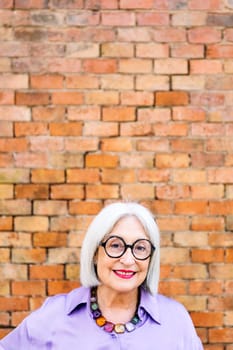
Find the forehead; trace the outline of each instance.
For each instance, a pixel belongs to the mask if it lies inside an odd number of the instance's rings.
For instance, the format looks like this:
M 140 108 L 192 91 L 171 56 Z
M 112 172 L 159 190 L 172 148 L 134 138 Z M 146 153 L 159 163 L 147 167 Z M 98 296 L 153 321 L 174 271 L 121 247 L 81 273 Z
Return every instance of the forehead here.
M 107 236 L 108 237 L 114 234 L 126 240 L 134 241 L 141 238 L 147 238 L 148 240 L 148 235 L 140 221 L 134 216 L 128 216 L 121 218 L 114 226 Z

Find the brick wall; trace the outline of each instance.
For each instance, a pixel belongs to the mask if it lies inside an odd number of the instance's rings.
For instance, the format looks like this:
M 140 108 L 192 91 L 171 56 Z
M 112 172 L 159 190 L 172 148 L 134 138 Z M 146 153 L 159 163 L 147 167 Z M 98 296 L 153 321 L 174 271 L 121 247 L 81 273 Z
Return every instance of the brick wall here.
M 233 116 L 233 0 L 0 0 L 0 260 L 0 337 L 14 327 L 32 310 L 39 306 L 47 295 L 68 291 L 78 285 L 80 246 L 86 229 L 95 214 L 108 202 L 123 199 L 136 200 L 148 206 L 156 215 L 162 234 L 162 261 L 160 290 L 185 304 L 189 311 L 207 350 L 233 350 Z

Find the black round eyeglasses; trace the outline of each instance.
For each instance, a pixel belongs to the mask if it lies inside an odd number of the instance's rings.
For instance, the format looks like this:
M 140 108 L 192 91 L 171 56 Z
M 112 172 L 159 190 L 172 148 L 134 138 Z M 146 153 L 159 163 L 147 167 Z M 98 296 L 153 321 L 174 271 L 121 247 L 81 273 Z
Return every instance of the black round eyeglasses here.
M 107 255 L 112 258 L 119 258 L 124 255 L 124 254 L 128 248 L 130 248 L 133 255 L 137 260 L 145 260 L 150 257 L 155 249 L 153 245 L 149 240 L 145 239 L 140 239 L 136 240 L 133 244 L 126 244 L 126 243 L 123 238 L 122 238 L 118 236 L 110 236 L 105 242 L 101 242 L 100 244 L 104 249 Z

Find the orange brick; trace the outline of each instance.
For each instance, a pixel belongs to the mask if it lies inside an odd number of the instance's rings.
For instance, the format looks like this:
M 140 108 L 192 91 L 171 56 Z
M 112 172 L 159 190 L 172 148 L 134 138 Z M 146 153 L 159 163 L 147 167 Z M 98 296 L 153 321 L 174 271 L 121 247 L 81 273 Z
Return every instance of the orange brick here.
M 146 169 L 140 169 L 138 172 L 138 178 L 140 182 L 165 182 L 169 180 L 169 173 L 167 170 L 153 169 L 148 169 L 144 168 Z
M 0 303 L 2 312 L 3 311 L 21 311 L 28 310 L 28 298 L 24 297 L 0 297 Z
M 104 123 L 98 122 L 88 122 L 90 123 L 86 123 L 84 127 L 84 135 L 87 136 L 117 136 L 118 134 L 118 126 L 116 122 L 108 122 Z
M 133 57 L 134 55 L 134 49 L 133 44 L 127 43 L 119 43 L 109 42 L 101 44 L 101 48 L 102 56 L 105 57 L 118 57 L 116 58 L 123 57 Z
M 12 315 L 11 325 L 14 327 L 15 327 L 21 323 L 25 317 L 27 317 L 30 313 L 31 312 L 19 311 L 15 311 L 17 312 L 13 312 Z
M 115 184 L 122 183 L 132 183 L 136 181 L 136 175 L 134 170 L 132 169 L 103 169 L 102 176 L 102 182 L 105 183 L 117 183 Z
M 136 57 L 155 58 L 153 57 L 160 58 L 165 58 L 169 56 L 169 49 L 168 44 L 148 43 L 138 43 L 136 46 Z
M 91 183 L 98 182 L 100 177 L 99 170 L 95 169 L 67 169 L 67 182 L 70 183 Z
M 35 89 L 59 89 L 63 87 L 63 77 L 62 75 L 50 74 L 46 74 L 42 75 L 31 75 L 30 80 L 31 87 Z
M 46 257 L 46 253 L 45 249 L 40 248 L 30 249 L 26 249 L 14 248 L 12 251 L 12 261 L 15 263 L 41 263 L 45 261 Z
M 173 296 L 177 295 L 181 295 L 186 293 L 186 282 L 178 281 L 164 281 L 166 282 L 161 281 L 159 287 L 159 292 L 163 294 L 171 297 L 173 294 Z
M 192 230 L 195 231 L 220 231 L 224 229 L 224 220 L 221 218 L 216 217 L 212 217 L 204 216 L 206 217 L 201 216 L 203 217 L 196 217 L 192 219 Z
M 206 201 L 178 201 L 173 205 L 175 206 L 174 211 L 176 214 L 180 215 L 190 215 L 207 214 L 208 212 L 208 202 Z
M 223 325 L 223 313 L 217 312 L 192 312 L 191 315 L 193 321 L 197 327 L 218 327 Z
M 82 132 L 82 124 L 79 122 L 70 122 L 68 123 L 50 123 L 49 127 L 51 135 L 54 136 L 80 136 Z
M 173 118 L 171 119 L 178 121 L 185 121 L 183 120 L 190 121 L 204 121 L 205 119 L 205 112 L 203 109 L 199 108 L 181 107 L 174 107 L 173 110 Z
M 30 267 L 30 278 L 36 280 L 46 279 L 53 280 L 62 279 L 64 275 L 64 267 L 60 265 L 52 266 L 54 265 L 39 266 L 33 265 L 31 266 Z M 43 295 L 43 289 L 41 294 L 40 292 L 40 295 Z
M 130 58 L 132 59 L 121 59 L 119 63 L 119 72 L 122 73 L 148 73 L 152 72 L 152 60 L 150 59 L 144 59 L 134 58 L 136 59 Z
M 28 149 L 28 142 L 26 139 L 22 138 L 18 139 L 8 138 L 1 138 L 0 141 L 0 151 L 3 152 L 26 152 Z
M 44 93 L 26 92 L 17 92 L 16 95 L 16 104 L 19 105 L 27 105 L 31 106 L 36 105 L 48 105 L 50 96 L 48 93 Z
M 215 74 L 223 72 L 222 63 L 220 60 L 191 60 L 190 63 L 190 70 L 191 74 Z
M 133 150 L 133 147 L 132 140 L 128 138 L 107 138 L 101 140 L 101 150 L 105 152 L 128 152 Z
M 48 295 L 55 295 L 59 293 L 67 293 L 74 289 L 79 287 L 80 285 L 80 283 L 76 281 L 67 281 L 63 280 L 65 281 L 49 281 L 48 284 Z
M 84 72 L 91 73 L 102 73 L 100 74 L 109 73 L 115 73 L 117 70 L 117 63 L 115 59 L 88 59 L 83 61 L 83 68 Z
M 209 338 L 211 343 L 213 342 L 217 342 L 217 343 L 221 342 L 225 343 L 229 343 L 233 342 L 233 337 L 232 330 L 231 328 L 225 329 L 210 329 L 209 332 Z
M 105 168 L 115 168 L 118 164 L 118 160 L 119 162 L 118 156 L 111 155 L 105 154 L 88 154 L 86 157 L 86 166 L 90 168 L 102 167 Z
M 57 215 L 63 215 L 67 214 L 67 205 L 66 201 L 58 200 L 35 200 L 33 204 L 33 205 L 34 214 L 37 215 L 52 216 Z
M 81 75 L 70 76 L 66 77 L 66 87 L 69 89 L 97 89 L 99 86 L 99 81 L 98 77 L 93 76 Z
M 95 91 L 97 92 L 92 92 L 86 93 L 85 99 L 86 97 L 86 103 L 89 105 L 117 105 L 119 102 L 119 93 L 115 91 Z
M 67 242 L 67 236 L 65 233 L 49 232 L 37 232 L 33 234 L 33 245 L 36 247 L 61 247 L 66 246 Z
M 221 39 L 221 33 L 219 29 L 208 27 L 203 27 L 199 28 L 194 28 L 189 30 L 188 34 L 188 38 L 191 44 L 192 43 L 204 43 L 206 44 L 211 43 L 215 43 L 220 41 Z
M 224 250 L 219 248 L 220 249 L 192 249 L 191 254 L 192 261 L 195 262 L 199 263 L 200 262 L 206 263 L 217 262 L 223 262 L 224 260 Z
M 16 137 L 19 137 L 31 135 L 44 135 L 48 134 L 48 131 L 47 124 L 43 123 L 31 122 L 27 122 L 19 123 L 21 122 L 16 122 L 15 125 L 15 133 Z
M 186 136 L 188 132 L 188 124 L 184 123 L 169 123 L 168 125 L 163 123 L 159 124 L 154 124 L 153 127 L 154 134 L 157 136 Z
M 190 162 L 189 156 L 186 154 L 172 153 L 174 154 L 160 154 L 156 155 L 155 160 L 156 167 L 161 168 L 185 168 L 189 166 Z
M 63 92 L 53 92 L 52 96 L 52 100 L 53 104 L 62 105 L 79 105 L 83 103 L 84 102 L 83 95 L 82 93 L 76 92 L 65 91 Z
M 133 76 L 129 75 L 118 75 L 114 74 L 116 75 L 106 75 L 101 78 L 101 88 L 107 90 L 132 90 L 134 87 L 134 80 Z
M 66 184 L 62 185 L 55 185 L 51 186 L 51 198 L 54 199 L 82 199 L 84 196 L 84 189 L 82 185 L 77 185 Z M 63 202 L 61 201 L 56 201 L 59 205 L 59 202 Z M 65 213 L 64 211 L 63 214 Z
M 203 295 L 217 295 L 222 294 L 222 292 L 223 286 L 221 282 L 217 281 L 210 281 L 206 280 L 208 281 L 190 281 L 189 288 L 190 293 L 196 295 L 200 294 Z
M 153 93 L 151 92 L 143 92 L 136 91 L 132 92 L 122 92 L 121 95 L 121 103 L 124 105 L 134 106 L 137 105 L 146 106 L 150 106 L 154 104 L 154 100 Z
M 130 122 L 132 123 L 124 123 L 121 125 L 120 134 L 123 136 L 144 136 L 151 135 L 152 133 L 152 128 L 150 124 L 143 122 L 134 122 L 136 123 Z
M 166 106 L 187 105 L 189 101 L 188 98 L 188 94 L 185 92 L 174 91 L 171 91 L 167 92 L 157 92 L 155 93 L 156 105 L 159 106 Z
M 153 1 L 151 0 L 121 0 L 120 7 L 120 8 L 125 9 L 149 9 L 153 8 Z
M 102 208 L 102 206 L 100 202 L 92 201 L 75 201 L 71 202 L 70 201 L 69 210 L 70 214 L 81 215 L 96 215 Z
M 35 183 L 58 183 L 63 183 L 65 179 L 64 170 L 50 169 L 35 169 L 37 170 L 32 170 L 32 182 Z
M 36 107 L 33 107 L 32 110 L 32 117 L 34 121 L 53 122 L 59 122 L 64 121 L 65 109 L 63 106 L 49 106 L 47 107 L 40 106 Z
M 162 139 L 156 139 L 144 138 L 146 139 L 141 139 L 136 142 L 136 149 L 139 151 L 148 151 L 161 152 L 165 152 L 169 150 L 169 147 L 168 140 Z
M 68 112 L 67 114 L 68 120 L 75 121 L 75 120 L 80 121 L 84 121 L 82 120 L 88 121 L 95 120 L 93 121 L 100 120 L 101 115 L 99 106 L 81 106 L 79 107 L 68 107 Z
M 154 186 L 151 184 L 123 184 L 121 187 L 121 193 L 123 198 L 128 198 L 129 200 L 148 199 L 153 199 L 154 197 Z
M 190 191 L 189 186 L 185 185 L 178 185 L 176 186 L 168 185 L 157 186 L 156 191 L 157 197 L 161 199 L 176 199 L 189 198 L 190 196 Z
M 13 189 L 14 191 L 13 185 L 9 184 L 0 184 L 0 199 L 8 199 L 13 198 Z
M 114 107 L 116 108 L 110 107 L 104 107 L 103 110 L 103 120 L 106 121 L 117 121 L 121 122 L 130 121 L 134 121 L 136 117 L 135 108 L 131 107 Z
M 96 184 L 98 185 L 87 185 L 86 188 L 86 193 L 87 199 L 114 199 L 119 198 L 119 185 L 100 185 Z
M 5 217 L 0 217 L 0 231 L 7 231 L 12 230 L 13 226 L 13 218 L 9 216 Z
M 22 296 L 22 295 L 26 296 L 37 295 L 45 295 L 45 282 L 43 281 L 13 281 L 12 284 L 12 295 L 18 295 Z
M 21 231 L 19 230 L 26 231 L 34 231 L 32 232 L 39 231 L 47 231 L 48 229 L 48 218 L 44 216 L 28 216 L 22 217 L 24 216 L 17 216 L 19 217 L 15 217 L 14 224 L 15 222 L 15 229 Z

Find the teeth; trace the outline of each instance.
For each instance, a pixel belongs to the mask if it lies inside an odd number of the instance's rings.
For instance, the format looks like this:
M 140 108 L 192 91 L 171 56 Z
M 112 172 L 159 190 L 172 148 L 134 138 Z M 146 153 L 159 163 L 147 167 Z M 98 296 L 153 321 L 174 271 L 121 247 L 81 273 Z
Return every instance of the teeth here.
M 127 272 L 121 271 L 117 271 L 117 273 L 122 275 L 129 276 L 133 274 L 133 272 Z

